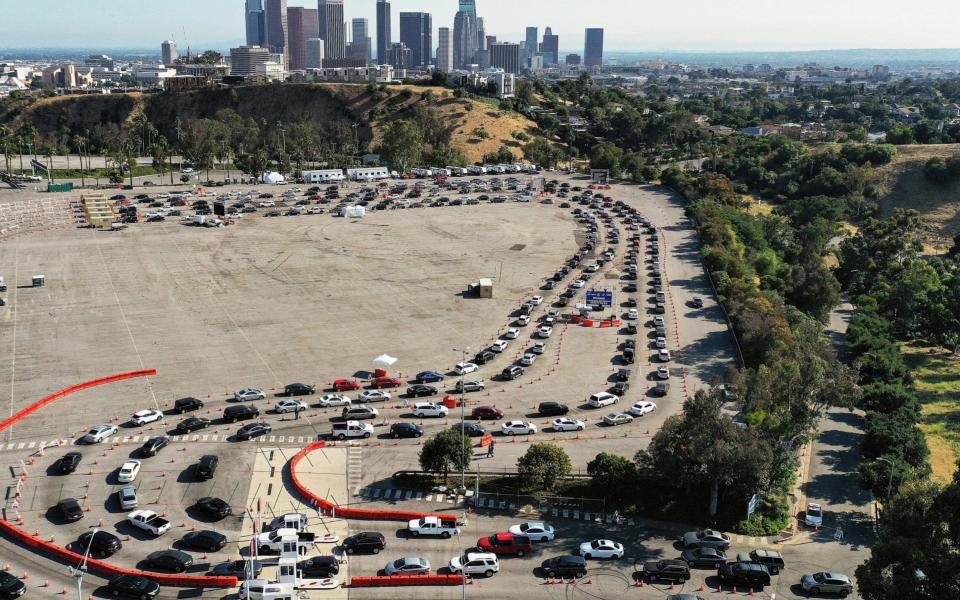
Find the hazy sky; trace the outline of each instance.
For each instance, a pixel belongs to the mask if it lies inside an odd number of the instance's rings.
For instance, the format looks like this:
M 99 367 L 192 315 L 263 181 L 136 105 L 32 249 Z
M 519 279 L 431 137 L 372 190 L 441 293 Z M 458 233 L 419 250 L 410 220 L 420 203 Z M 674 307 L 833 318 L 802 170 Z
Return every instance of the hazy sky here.
M 955 48 L 960 46 L 960 3 L 956 0 L 917 0 L 907 3 L 888 0 L 807 0 L 799 3 L 780 0 L 678 0 L 658 2 L 631 0 L 477 0 L 478 13 L 485 18 L 488 33 L 507 41 L 520 41 L 526 26 L 551 26 L 560 37 L 561 50 L 581 50 L 584 27 L 604 27 L 607 50 L 691 50 L 695 51 L 844 49 L 851 48 Z M 225 47 L 244 41 L 243 0 L 0 0 L 4 24 L 0 47 L 156 47 L 171 35 L 183 46 L 183 28 L 193 49 L 211 46 Z M 452 26 L 457 0 L 392 0 L 395 39 L 398 33 L 398 13 L 404 9 L 432 12 L 435 27 Z M 347 18 L 367 17 L 374 28 L 376 0 L 345 0 Z M 309 1 L 289 0 L 289 6 L 317 6 Z

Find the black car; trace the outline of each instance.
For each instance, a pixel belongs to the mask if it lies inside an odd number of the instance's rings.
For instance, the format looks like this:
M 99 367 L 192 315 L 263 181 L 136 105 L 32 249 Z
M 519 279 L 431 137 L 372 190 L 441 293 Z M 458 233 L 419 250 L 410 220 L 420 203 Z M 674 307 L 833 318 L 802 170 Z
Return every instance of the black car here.
M 177 424 L 176 429 L 178 433 L 183 434 L 207 428 L 211 423 L 209 419 L 198 417 L 190 417 Z
M 766 566 L 754 563 L 738 562 L 723 564 L 718 570 L 718 575 L 723 583 L 738 585 L 746 585 L 752 587 L 760 587 L 769 585 L 771 580 L 770 573 Z
M 419 397 L 432 396 L 438 394 L 438 388 L 428 385 L 420 384 L 416 384 L 407 388 L 406 393 L 407 397 Z
M 548 559 L 542 563 L 541 567 L 545 575 L 550 578 L 561 577 L 568 577 L 581 578 L 586 575 L 587 568 L 585 559 L 583 557 L 574 555 L 567 555 Z
M 652 580 L 667 580 L 682 583 L 686 582 L 690 577 L 690 572 L 688 564 L 681 560 L 658 560 L 645 562 L 642 573 L 645 578 Z
M 696 567 L 708 567 L 718 569 L 727 561 L 725 553 L 718 549 L 706 547 L 685 549 L 681 555 L 681 559 L 687 563 L 691 568 Z
M 227 539 L 223 534 L 214 531 L 206 530 L 192 531 L 185 534 L 181 541 L 185 547 L 207 551 L 218 551 L 225 546 Z
M 114 596 L 123 595 L 143 600 L 156 597 L 160 590 L 160 585 L 152 580 L 142 576 L 130 575 L 119 575 L 109 580 L 108 588 Z
M 223 416 L 224 420 L 231 423 L 240 420 L 247 420 L 255 418 L 259 416 L 260 412 L 255 406 L 244 404 L 228 406 L 224 411 Z
M 8 572 L 0 571 L 0 598 L 9 599 L 17 598 L 23 595 L 26 591 L 26 585 L 17 577 Z
M 566 415 L 569 411 L 569 407 L 563 403 L 555 402 L 541 402 L 538 407 L 538 413 L 543 416 L 553 416 Z
M 163 550 L 151 553 L 144 559 L 143 564 L 146 568 L 157 569 L 181 573 L 190 568 L 193 564 L 193 559 L 190 554 L 177 550 Z
M 219 460 L 216 455 L 203 455 L 200 459 L 196 467 L 195 471 L 197 479 L 206 480 L 213 478 L 217 469 Z
M 111 556 L 122 549 L 122 543 L 118 537 L 106 531 L 100 530 L 95 531 L 87 531 L 80 535 L 76 543 L 78 553 L 82 554 L 86 552 L 88 548 L 91 555 L 98 556 L 104 558 Z
M 371 553 L 376 554 L 385 548 L 385 538 L 383 534 L 378 532 L 361 532 L 346 538 L 342 543 L 342 547 L 347 554 L 362 553 Z
M 474 358 L 472 362 L 478 365 L 482 365 L 492 360 L 496 357 L 496 353 L 489 350 L 485 350 L 477 354 Z
M 336 576 L 339 572 L 339 561 L 333 556 L 317 556 L 301 561 L 297 566 L 303 576 L 311 578 L 331 578 Z
M 390 432 L 391 437 L 396 438 L 420 438 L 423 434 L 423 429 L 417 425 L 412 423 L 396 423 L 391 425 Z
M 178 414 L 198 410 L 204 406 L 204 403 L 199 399 L 191 397 L 187 397 L 176 400 L 174 404 L 173 411 Z
M 464 422 L 462 423 L 456 423 L 451 429 L 460 432 L 469 437 L 481 437 L 486 434 L 485 428 L 473 422 Z
M 235 560 L 217 565 L 209 572 L 209 575 L 216 576 L 235 576 L 242 580 L 246 578 L 248 574 L 253 576 L 250 578 L 258 578 L 262 571 L 263 566 L 261 562 L 256 560 L 251 561 L 243 560 Z
M 194 508 L 206 516 L 211 518 L 222 519 L 232 514 L 232 510 L 229 504 L 225 501 L 216 497 L 202 497 L 195 503 Z
M 57 472 L 61 474 L 69 474 L 75 472 L 82 458 L 81 452 L 70 452 L 61 457 L 57 462 Z
M 311 395 L 315 394 L 315 386 L 301 383 L 293 383 L 285 386 L 284 393 L 287 396 L 296 396 Z
M 616 395 L 621 396 L 625 394 L 629 390 L 630 386 L 629 382 L 623 381 L 617 381 L 615 385 L 610 388 L 612 393 Z
M 501 378 L 505 380 L 514 380 L 523 375 L 524 371 L 522 367 L 514 365 L 506 368 L 501 372 Z
M 157 455 L 157 453 L 168 445 L 170 441 L 169 437 L 163 436 L 149 439 L 140 449 L 140 455 L 144 457 L 152 457 Z
M 75 522 L 82 519 L 84 512 L 79 502 L 73 498 L 67 498 L 60 501 L 57 505 L 64 519 L 68 522 Z
M 625 348 L 622 353 L 622 359 L 625 363 L 630 364 L 634 363 L 635 359 L 635 349 L 631 348 Z
M 236 436 L 238 440 L 247 440 L 268 434 L 272 431 L 272 426 L 267 423 L 260 423 L 258 422 L 245 425 L 237 431 Z
M 628 368 L 619 368 L 616 374 L 616 380 L 621 382 L 625 382 L 629 380 L 631 375 L 631 370 Z

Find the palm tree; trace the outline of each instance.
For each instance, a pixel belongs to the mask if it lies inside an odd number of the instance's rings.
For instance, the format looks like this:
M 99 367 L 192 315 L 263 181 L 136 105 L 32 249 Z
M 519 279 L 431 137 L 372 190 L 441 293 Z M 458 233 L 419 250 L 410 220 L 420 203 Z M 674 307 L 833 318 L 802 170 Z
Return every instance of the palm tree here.
M 84 167 L 83 154 L 84 149 L 88 142 L 84 136 L 80 135 L 75 135 L 72 139 L 73 146 L 77 149 L 80 161 L 80 166 L 82 182 L 80 186 L 85 187 L 85 177 L 86 171 Z
M 156 139 L 150 147 L 153 168 L 160 172 L 162 179 L 170 160 L 171 154 L 171 150 L 166 138 L 161 136 Z M 171 169 L 170 175 L 171 181 L 171 185 L 173 185 L 173 173 Z

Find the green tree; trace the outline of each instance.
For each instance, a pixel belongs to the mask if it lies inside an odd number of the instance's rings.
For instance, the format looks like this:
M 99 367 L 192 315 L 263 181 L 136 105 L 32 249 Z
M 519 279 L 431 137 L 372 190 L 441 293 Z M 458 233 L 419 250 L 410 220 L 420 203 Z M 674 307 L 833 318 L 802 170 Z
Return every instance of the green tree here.
M 469 466 L 473 453 L 471 441 L 460 432 L 448 429 L 442 431 L 427 441 L 424 445 L 419 456 L 420 465 L 423 470 L 431 472 L 443 473 L 445 483 L 450 470 L 458 471 Z
M 608 169 L 613 177 L 619 176 L 621 168 L 621 161 L 623 158 L 623 150 L 617 146 L 609 142 L 605 142 L 593 146 L 590 151 L 590 167 L 593 169 Z
M 608 501 L 618 502 L 626 498 L 633 493 L 636 480 L 636 465 L 631 461 L 619 455 L 608 453 L 600 453 L 587 464 L 587 472 L 591 477 L 594 490 L 603 494 Z
M 412 166 L 419 162 L 422 152 L 423 139 L 419 131 L 411 121 L 405 120 L 399 120 L 387 124 L 384 131 L 383 141 L 381 147 L 381 154 L 384 160 L 394 169 L 400 172 L 405 172 Z
M 527 452 L 517 460 L 517 468 L 521 482 L 527 489 L 538 490 L 552 490 L 559 479 L 569 475 L 572 467 L 570 459 L 564 450 L 555 444 L 543 443 L 537 443 L 531 445 Z
M 152 161 L 152 167 L 160 173 L 161 181 L 169 166 L 172 152 L 169 144 L 165 138 L 161 136 L 155 139 L 153 144 L 149 148 Z M 170 182 L 173 186 L 173 172 L 171 169 L 170 174 Z

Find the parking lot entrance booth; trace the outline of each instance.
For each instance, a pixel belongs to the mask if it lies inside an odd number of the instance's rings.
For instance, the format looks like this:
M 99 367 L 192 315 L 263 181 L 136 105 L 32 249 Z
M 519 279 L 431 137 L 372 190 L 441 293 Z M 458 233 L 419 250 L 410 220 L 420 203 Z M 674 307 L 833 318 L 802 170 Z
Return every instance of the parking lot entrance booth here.
M 480 298 L 493 298 L 493 285 L 492 280 L 487 278 L 479 279 L 478 286 L 478 293 Z

